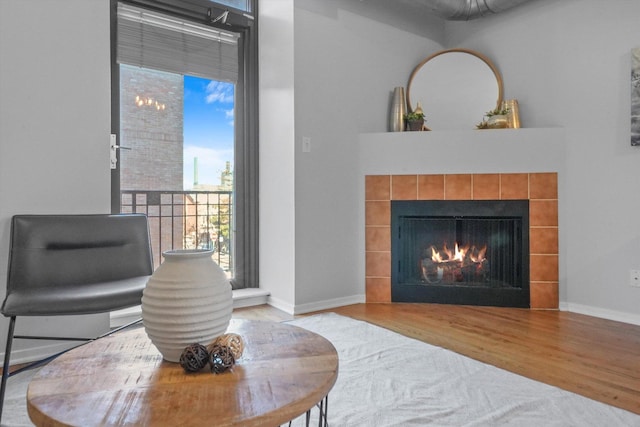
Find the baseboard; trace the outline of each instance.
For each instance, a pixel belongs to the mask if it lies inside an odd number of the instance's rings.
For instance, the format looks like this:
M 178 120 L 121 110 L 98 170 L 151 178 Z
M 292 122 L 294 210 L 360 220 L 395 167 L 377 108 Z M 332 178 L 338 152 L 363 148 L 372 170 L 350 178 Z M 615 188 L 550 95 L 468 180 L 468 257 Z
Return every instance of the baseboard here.
M 636 314 L 610 310 L 597 307 L 571 303 L 560 303 L 559 309 L 563 311 L 567 311 L 580 314 L 626 323 L 637 325 L 640 325 L 640 315 Z
M 269 292 L 258 288 L 246 288 L 242 289 L 238 289 L 233 291 L 233 305 L 234 309 L 238 308 L 254 306 L 267 304 L 268 298 L 270 294 Z
M 280 299 L 269 296 L 267 300 L 267 304 L 277 309 L 285 312 L 285 313 L 293 315 L 295 307 L 292 305 Z
M 270 292 L 257 288 L 246 288 L 242 289 L 233 290 L 233 308 L 239 308 L 266 304 Z M 141 306 L 136 306 L 110 313 L 110 328 L 116 328 L 141 318 Z
M 303 314 L 316 311 L 329 309 L 343 306 L 362 303 L 366 302 L 366 297 L 363 293 L 362 295 L 355 295 L 347 297 L 333 299 L 310 303 L 298 305 L 294 306 L 293 314 Z
M 273 307 L 292 315 L 304 314 L 311 312 L 330 309 L 343 306 L 362 303 L 366 302 L 365 295 L 355 295 L 353 296 L 321 301 L 298 305 L 293 305 L 278 299 L 271 296 L 268 299 L 267 303 Z

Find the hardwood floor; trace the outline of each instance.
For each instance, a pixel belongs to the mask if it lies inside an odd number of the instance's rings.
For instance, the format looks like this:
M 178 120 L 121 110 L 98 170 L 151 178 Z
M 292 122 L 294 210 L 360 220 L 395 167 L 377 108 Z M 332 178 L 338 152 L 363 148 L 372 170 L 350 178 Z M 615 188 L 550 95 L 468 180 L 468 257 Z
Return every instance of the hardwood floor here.
M 448 349 L 475 359 L 504 369 L 635 413 L 640 414 L 640 326 L 633 325 L 567 312 L 504 308 L 426 304 L 358 304 L 326 310 L 374 324 L 422 341 Z M 268 306 L 261 306 L 234 310 L 234 317 L 280 321 L 290 320 L 295 317 Z

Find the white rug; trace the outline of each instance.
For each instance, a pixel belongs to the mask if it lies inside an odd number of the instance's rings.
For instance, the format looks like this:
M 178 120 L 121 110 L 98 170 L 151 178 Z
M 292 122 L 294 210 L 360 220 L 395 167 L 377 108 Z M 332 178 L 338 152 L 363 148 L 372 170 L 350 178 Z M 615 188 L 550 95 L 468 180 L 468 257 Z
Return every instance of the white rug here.
M 334 344 L 339 354 L 339 378 L 329 395 L 328 410 L 330 427 L 437 426 L 574 426 L 578 427 L 593 426 L 640 426 L 640 416 L 503 370 L 364 322 L 329 313 L 302 318 L 288 323 L 302 327 L 322 335 Z M 295 427 L 305 425 L 300 418 L 294 421 Z M 317 410 L 313 410 L 312 417 L 317 417 Z

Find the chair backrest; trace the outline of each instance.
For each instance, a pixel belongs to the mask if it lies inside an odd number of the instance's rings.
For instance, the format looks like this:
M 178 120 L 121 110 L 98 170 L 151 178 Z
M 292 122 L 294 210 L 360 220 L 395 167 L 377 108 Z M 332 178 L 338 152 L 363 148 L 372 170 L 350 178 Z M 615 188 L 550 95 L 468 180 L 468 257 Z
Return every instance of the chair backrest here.
M 145 215 L 139 214 L 107 215 L 16 215 L 12 219 L 7 288 L 7 295 L 16 287 L 22 289 L 40 289 L 62 284 L 69 285 L 87 284 L 120 280 L 138 276 L 147 276 L 153 274 L 153 262 L 149 238 L 148 222 Z

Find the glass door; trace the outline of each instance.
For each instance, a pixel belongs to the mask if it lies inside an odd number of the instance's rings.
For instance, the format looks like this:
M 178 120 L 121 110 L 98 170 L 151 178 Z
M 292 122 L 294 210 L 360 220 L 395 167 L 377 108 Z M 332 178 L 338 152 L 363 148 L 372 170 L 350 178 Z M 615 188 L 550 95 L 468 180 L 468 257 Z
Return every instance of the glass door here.
M 248 266 L 257 266 L 257 261 L 248 259 L 258 252 L 246 248 L 258 242 L 256 236 L 248 236 L 244 224 L 257 222 L 257 191 L 251 191 L 256 195 L 255 206 L 251 197 L 247 195 L 247 167 L 241 163 L 257 158 L 257 143 L 247 138 L 257 132 L 247 131 L 251 112 L 257 110 L 247 102 L 251 87 L 248 81 L 258 81 L 247 74 L 253 69 L 249 47 L 253 45 L 250 29 L 219 28 L 174 15 L 132 5 L 128 2 L 115 5 L 113 73 L 114 88 L 113 131 L 116 135 L 118 160 L 112 178 L 112 208 L 114 212 L 147 214 L 149 220 L 156 268 L 162 261 L 161 252 L 172 249 L 210 249 L 214 251 L 214 259 L 227 273 L 235 288 L 257 286 L 257 272 L 248 271 Z M 237 169 L 243 175 L 237 180 Z
M 156 265 L 160 264 L 161 252 L 172 249 L 214 249 L 214 259 L 231 277 L 233 273 L 231 224 L 233 220 L 234 110 L 234 84 L 197 77 L 120 64 L 120 213 L 147 213 L 151 229 Z

